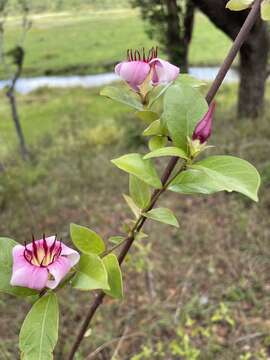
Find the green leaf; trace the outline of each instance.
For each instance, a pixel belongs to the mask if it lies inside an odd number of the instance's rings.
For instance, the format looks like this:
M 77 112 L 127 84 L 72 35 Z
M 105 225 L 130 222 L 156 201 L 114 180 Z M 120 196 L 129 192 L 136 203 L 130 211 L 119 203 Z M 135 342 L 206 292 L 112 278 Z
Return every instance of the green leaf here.
M 255 0 L 231 0 L 227 2 L 226 7 L 227 8 L 233 11 L 240 11 L 249 8 L 254 1 Z
M 140 215 L 140 210 L 134 202 L 132 198 L 127 195 L 123 194 L 123 196 L 127 204 L 135 216 L 137 220 L 138 219 Z
M 110 86 L 108 86 L 101 90 L 100 95 L 107 97 L 111 99 L 129 106 L 138 110 L 143 110 L 143 105 L 141 104 L 139 96 L 134 92 L 133 91 L 126 88 Z
M 101 259 L 96 255 L 92 254 L 90 255 L 81 255 L 80 261 L 76 267 L 77 272 L 72 281 L 72 286 L 77 289 L 82 290 L 89 290 L 104 289 L 109 290 L 108 277 L 107 272 L 103 263 Z
M 187 151 L 187 138 L 192 136 L 195 126 L 202 118 L 208 110 L 208 105 L 206 101 L 198 90 L 190 86 L 177 84 L 170 87 L 167 91 L 164 98 L 164 112 L 163 117 L 166 123 L 172 139 L 175 146 L 179 147 L 185 151 Z
M 139 208 L 140 209 L 144 209 L 147 205 L 148 207 L 151 197 L 151 191 L 149 185 L 147 184 L 143 181 L 136 177 L 132 175 L 130 175 L 129 180 L 129 192 L 131 196 L 131 197 L 135 203 Z
M 122 242 L 125 238 L 122 236 L 112 236 L 109 238 L 109 242 L 113 243 L 114 244 L 118 244 Z
M 142 155 L 134 153 L 128 154 L 113 160 L 111 160 L 113 164 L 122 170 L 127 172 L 137 177 L 148 184 L 156 188 L 160 189 L 162 186 L 161 182 L 154 167 L 153 163 L 149 160 L 143 160 Z
M 260 184 L 260 176 L 257 171 L 256 168 L 246 161 L 239 158 L 223 155 L 225 156 L 211 156 L 193 165 L 191 170 L 188 170 L 177 176 L 169 187 L 170 190 L 182 193 L 196 193 L 209 194 L 225 190 L 229 192 L 235 191 L 243 194 L 255 201 L 259 201 L 257 195 Z
M 152 106 L 167 90 L 172 84 L 173 83 L 168 83 L 170 84 L 155 86 L 149 94 L 149 107 L 153 107 Z
M 136 114 L 139 118 L 149 124 L 158 119 L 159 119 L 159 115 L 155 112 L 148 110 L 144 110 L 142 111 L 138 111 Z
M 264 0 L 261 5 L 261 15 L 262 19 L 266 21 L 270 21 L 270 0 Z
M 200 80 L 195 77 L 188 74 L 180 74 L 177 79 L 175 83 L 178 84 L 178 83 L 181 85 L 187 85 L 196 88 L 198 88 L 206 85 L 206 83 Z
M 118 299 L 122 299 L 123 297 L 123 287 L 121 270 L 117 258 L 114 254 L 110 254 L 103 258 L 103 262 L 107 271 L 108 275 L 108 281 L 110 288 L 110 290 L 104 290 L 104 292 L 108 295 Z
M 34 304 L 24 321 L 20 332 L 19 345 L 23 360 L 52 360 L 54 347 L 56 346 L 58 335 L 59 311 L 57 298 L 54 293 L 51 292 L 45 295 Z
M 178 221 L 171 210 L 166 208 L 156 208 L 142 214 L 144 215 L 144 216 L 150 219 L 154 220 L 167 224 L 177 227 L 179 227 Z
M 9 293 L 7 294 L 18 296 L 18 297 L 31 296 L 37 294 L 37 291 L 23 287 L 11 286 L 10 282 L 12 274 L 12 267 L 13 261 L 12 254 L 12 250 L 14 246 L 18 245 L 17 242 L 9 238 L 5 238 L 1 237 L 0 240 L 0 292 Z
M 167 137 L 161 136 L 153 136 L 149 141 L 149 149 L 152 151 L 154 151 L 164 147 L 167 143 Z
M 188 159 L 187 155 L 182 149 L 175 147 L 167 147 L 159 149 L 158 149 L 149 153 L 143 157 L 145 158 L 143 159 L 148 159 L 152 158 L 168 156 L 174 156 L 179 157 L 183 159 Z
M 82 252 L 86 254 L 100 254 L 105 251 L 105 246 L 104 242 L 100 236 L 95 232 L 86 227 L 78 225 L 72 223 L 70 226 L 70 232 L 72 241 L 77 248 Z
M 154 120 L 143 132 L 143 136 L 159 135 L 163 133 L 160 120 Z

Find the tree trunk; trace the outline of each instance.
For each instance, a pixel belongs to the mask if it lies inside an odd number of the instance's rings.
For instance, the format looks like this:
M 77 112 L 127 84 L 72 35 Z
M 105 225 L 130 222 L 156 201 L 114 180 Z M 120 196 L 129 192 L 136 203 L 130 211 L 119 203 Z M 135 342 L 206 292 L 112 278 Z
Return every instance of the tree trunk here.
M 248 41 L 244 44 L 240 52 L 240 76 L 241 80 L 239 89 L 238 112 L 238 116 L 243 117 L 256 118 L 262 114 L 264 109 L 265 86 L 267 75 L 268 55 L 269 49 L 268 34 L 264 24 L 256 28 Z
M 166 48 L 169 56 L 169 60 L 174 64 L 179 66 L 181 68 L 181 72 L 188 72 L 188 53 L 189 45 L 191 38 L 193 28 L 194 12 L 194 5 L 192 1 L 188 1 L 185 9 L 182 8 L 177 0 L 165 0 L 165 4 L 167 12 L 167 25 L 166 44 Z
M 262 113 L 264 106 L 264 101 L 265 85 L 267 69 L 267 62 L 269 50 L 269 35 L 266 23 L 259 18 L 240 51 L 240 81 L 238 105 L 238 116 L 243 117 L 256 118 Z M 233 40 L 234 40 L 242 25 L 249 11 L 233 12 L 224 8 L 228 0 L 193 0 L 194 4 L 220 29 Z

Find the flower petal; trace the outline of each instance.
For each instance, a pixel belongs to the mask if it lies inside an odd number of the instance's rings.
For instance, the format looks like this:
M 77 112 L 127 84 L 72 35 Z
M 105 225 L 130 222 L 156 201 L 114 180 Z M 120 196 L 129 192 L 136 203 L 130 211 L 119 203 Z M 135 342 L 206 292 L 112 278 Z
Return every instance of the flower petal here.
M 138 90 L 138 86 L 142 84 L 144 82 L 148 75 L 150 71 L 150 67 L 148 63 L 141 61 L 132 61 L 128 62 L 122 62 L 115 66 L 115 72 L 133 88 L 133 89 Z
M 57 260 L 48 266 L 47 268 L 54 279 L 52 280 L 48 280 L 46 286 L 47 284 L 47 287 L 52 289 L 56 288 L 61 281 L 66 275 L 70 270 L 72 267 L 71 261 L 67 258 L 63 256 L 60 256 Z
M 37 290 L 41 290 L 45 288 L 48 278 L 48 273 L 47 269 L 35 266 L 28 263 L 23 254 L 24 252 L 24 247 L 20 245 L 16 245 L 13 250 L 13 270 L 11 279 L 10 284 L 13 286 L 20 286 L 29 288 Z
M 62 247 L 61 256 L 64 256 L 68 258 L 71 264 L 71 268 L 72 267 L 78 263 L 80 259 L 80 254 L 78 252 L 67 246 L 62 243 L 61 246 Z
M 180 70 L 178 67 L 164 60 L 157 58 L 155 58 L 149 62 L 149 64 L 153 69 L 153 74 L 152 79 L 153 85 L 166 84 L 173 81 L 178 77 Z
M 67 246 L 59 241 L 56 241 L 56 246 L 57 246 L 61 245 L 62 251 L 61 250 L 61 255 L 65 256 L 70 260 L 71 264 L 72 267 L 77 264 L 80 258 L 80 256 L 78 252 Z M 53 243 L 55 239 L 55 236 L 51 236 L 51 237 L 46 238 L 46 243 L 47 241 L 48 246 L 51 246 Z

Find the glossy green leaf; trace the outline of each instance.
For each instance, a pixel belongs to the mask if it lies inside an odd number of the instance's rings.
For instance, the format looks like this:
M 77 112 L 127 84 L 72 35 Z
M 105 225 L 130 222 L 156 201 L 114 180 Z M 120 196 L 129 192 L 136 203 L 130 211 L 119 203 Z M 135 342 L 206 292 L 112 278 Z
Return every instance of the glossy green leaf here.
M 88 254 L 100 254 L 105 251 L 105 246 L 104 242 L 100 236 L 95 232 L 86 227 L 78 225 L 72 223 L 70 226 L 70 232 L 72 241 L 77 248 L 83 253 Z
M 123 194 L 123 196 L 127 204 L 137 219 L 139 218 L 140 214 L 140 210 L 133 200 L 132 198 L 127 195 Z
M 165 148 L 158 149 L 149 153 L 143 157 L 145 158 L 143 159 L 148 159 L 152 158 L 168 156 L 174 156 L 179 157 L 183 159 L 188 159 L 187 155 L 182 149 L 175 147 L 163 147 Z
M 246 9 L 250 7 L 254 0 L 231 0 L 227 2 L 226 7 L 227 8 L 233 11 L 240 11 Z
M 126 88 L 112 86 L 108 86 L 101 90 L 100 95 L 107 97 L 111 99 L 129 106 L 135 109 L 139 110 L 143 110 L 143 106 L 140 101 L 140 97 L 134 92 L 133 91 Z
M 172 183 L 169 188 L 172 191 L 183 193 L 196 193 L 209 194 L 224 190 L 230 192 L 235 191 L 243 194 L 255 201 L 259 201 L 257 195 L 260 184 L 260 177 L 256 169 L 251 164 L 244 160 L 235 157 L 223 155 L 225 156 L 211 156 L 199 162 L 192 166 L 192 169 L 186 171 L 179 175 Z
M 160 120 L 154 120 L 143 132 L 143 136 L 159 135 L 163 133 Z
M 148 110 L 144 110 L 142 111 L 138 111 L 136 114 L 140 119 L 149 124 L 150 124 L 158 119 L 159 119 L 159 115 L 155 112 Z
M 149 185 L 147 184 L 143 181 L 136 177 L 132 175 L 130 175 L 129 180 L 129 192 L 131 196 L 131 197 L 135 203 L 140 209 L 144 209 L 149 204 L 151 197 L 151 191 Z
M 18 243 L 10 238 L 0 238 L 0 292 L 9 293 L 7 294 L 14 295 L 20 297 L 29 296 L 37 294 L 36 290 L 27 289 L 29 288 L 10 286 L 10 282 L 12 274 L 12 266 L 13 262 L 12 255 L 12 250 L 14 246 L 18 245 Z
M 112 163 L 122 170 L 127 172 L 137 177 L 148 184 L 156 188 L 161 188 L 162 186 L 161 182 L 154 167 L 153 163 L 149 160 L 143 160 L 142 155 L 134 153 L 132 154 L 128 154 L 113 160 L 112 159 Z
M 110 290 L 104 290 L 104 292 L 108 295 L 118 299 L 122 299 L 123 297 L 123 286 L 121 270 L 119 264 L 117 257 L 113 254 L 110 254 L 103 258 L 103 262 L 107 271 L 108 277 L 108 281 L 110 288 Z
M 24 321 L 20 332 L 19 345 L 23 360 L 53 360 L 53 351 L 58 338 L 59 311 L 57 298 L 54 293 L 50 292 L 42 297 L 34 304 Z
M 270 0 L 264 0 L 261 5 L 261 15 L 262 19 L 266 21 L 270 21 Z
M 168 140 L 167 137 L 163 136 L 154 136 L 150 138 L 149 143 L 149 147 L 150 151 L 154 151 L 164 147 L 165 146 L 166 146 Z
M 176 84 L 185 85 L 192 86 L 190 87 L 198 88 L 206 85 L 206 83 L 200 80 L 195 77 L 188 74 L 180 74 L 177 79 L 176 82 Z
M 101 259 L 96 255 L 93 254 L 89 255 L 81 255 L 80 262 L 76 266 L 76 270 L 77 270 L 76 274 L 72 280 L 72 286 L 77 289 L 82 290 L 86 290 L 105 289 L 109 290 L 108 277 L 106 269 Z
M 143 213 L 144 216 L 150 219 L 154 220 L 167 224 L 177 227 L 179 227 L 178 221 L 171 210 L 166 208 L 155 208 L 145 213 Z
M 200 92 L 196 89 L 190 86 L 177 84 L 170 87 L 167 91 L 164 98 L 164 109 L 163 118 L 165 121 L 172 139 L 175 146 L 179 147 L 185 151 L 187 151 L 187 138 L 192 136 L 195 126 L 202 118 L 208 110 L 208 104 Z

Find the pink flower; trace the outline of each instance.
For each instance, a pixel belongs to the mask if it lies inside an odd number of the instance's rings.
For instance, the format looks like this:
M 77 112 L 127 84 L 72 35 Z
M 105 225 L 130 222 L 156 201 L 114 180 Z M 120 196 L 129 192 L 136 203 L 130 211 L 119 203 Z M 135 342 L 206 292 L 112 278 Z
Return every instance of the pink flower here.
M 211 103 L 207 112 L 204 116 L 202 120 L 198 123 L 193 133 L 192 140 L 199 140 L 201 144 L 205 143 L 211 135 L 212 131 L 212 127 L 213 115 L 215 108 L 215 102 Z
M 11 281 L 11 285 L 25 287 L 37 290 L 41 290 L 47 287 L 53 289 L 57 287 L 60 282 L 66 275 L 74 265 L 78 262 L 80 257 L 79 253 L 66 246 L 54 236 L 45 238 L 43 234 L 43 239 L 37 240 L 33 239 L 31 243 L 24 246 L 20 245 L 16 245 L 13 249 L 13 269 Z
M 152 48 L 149 52 L 147 57 L 143 48 L 142 52 L 142 56 L 139 50 L 134 51 L 130 50 L 127 51 L 127 61 L 124 61 L 116 65 L 115 72 L 132 87 L 135 91 L 139 91 L 139 86 L 143 84 L 148 77 L 153 86 L 161 84 L 166 84 L 175 80 L 179 74 L 179 68 L 175 66 L 164 60 L 157 58 L 157 48 Z

